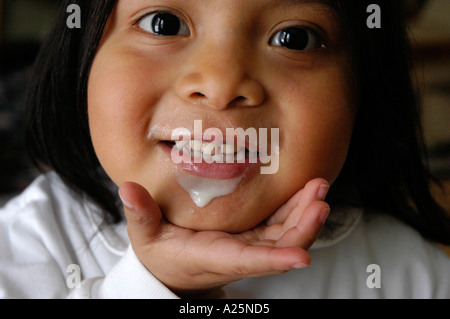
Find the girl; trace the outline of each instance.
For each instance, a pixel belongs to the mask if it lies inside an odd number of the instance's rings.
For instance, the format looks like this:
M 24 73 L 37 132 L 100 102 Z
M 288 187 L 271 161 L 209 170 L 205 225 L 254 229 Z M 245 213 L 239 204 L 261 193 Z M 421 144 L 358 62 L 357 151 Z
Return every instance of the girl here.
M 0 284 L 2 297 L 171 298 L 189 296 L 213 296 L 283 298 L 354 298 L 377 297 L 448 298 L 450 294 L 450 260 L 431 241 L 449 244 L 450 219 L 429 192 L 431 177 L 423 162 L 424 156 L 417 101 L 412 88 L 406 36 L 399 3 L 378 0 L 382 15 L 381 28 L 367 28 L 367 9 L 371 1 L 301 1 L 279 0 L 237 1 L 81 0 L 64 2 L 59 17 L 36 62 L 36 74 L 31 83 L 27 108 L 27 134 L 31 157 L 45 173 L 1 212 Z M 279 143 L 270 143 L 272 155 L 278 153 L 279 169 L 274 175 L 259 175 L 261 163 L 176 165 L 169 156 L 177 141 L 170 135 L 178 128 L 186 128 L 192 133 L 195 120 L 224 134 L 227 128 L 279 128 Z M 76 3 L 82 9 L 82 28 L 68 29 L 66 6 Z M 191 193 L 212 197 L 205 207 L 197 205 L 190 198 Z M 229 149 L 220 143 L 214 146 L 221 150 Z

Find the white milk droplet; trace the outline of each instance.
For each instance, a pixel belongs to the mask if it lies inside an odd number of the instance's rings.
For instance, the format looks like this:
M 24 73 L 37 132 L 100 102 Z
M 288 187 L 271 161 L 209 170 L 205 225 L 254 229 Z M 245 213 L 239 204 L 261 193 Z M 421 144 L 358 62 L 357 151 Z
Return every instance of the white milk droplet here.
M 235 191 L 238 185 L 244 176 L 245 175 L 232 179 L 210 179 L 197 176 L 189 174 L 182 174 L 177 177 L 177 180 L 180 186 L 187 192 L 188 192 L 191 198 L 196 205 L 201 208 L 209 204 L 214 198 L 231 194 Z

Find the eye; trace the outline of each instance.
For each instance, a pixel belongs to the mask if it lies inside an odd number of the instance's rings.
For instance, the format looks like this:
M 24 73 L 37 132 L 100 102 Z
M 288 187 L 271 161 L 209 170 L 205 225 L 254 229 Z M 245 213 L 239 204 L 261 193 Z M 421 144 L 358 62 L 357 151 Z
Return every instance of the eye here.
M 283 47 L 287 49 L 299 51 L 318 49 L 324 47 L 324 44 L 320 37 L 313 31 L 306 28 L 295 27 L 291 27 L 282 30 L 278 32 L 271 38 L 269 43 L 270 45 Z
M 174 15 L 170 13 L 159 12 L 155 12 L 147 15 L 138 22 L 138 27 L 143 30 L 150 33 L 160 36 L 189 36 L 190 34 L 189 28 L 186 25 L 181 19 Z

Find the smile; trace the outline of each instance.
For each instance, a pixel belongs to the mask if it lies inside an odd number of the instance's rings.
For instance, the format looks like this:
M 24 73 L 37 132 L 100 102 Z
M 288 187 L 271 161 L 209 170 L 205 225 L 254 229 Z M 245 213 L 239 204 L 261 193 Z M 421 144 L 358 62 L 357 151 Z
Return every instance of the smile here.
M 172 162 L 188 173 L 201 177 L 212 179 L 232 179 L 241 176 L 253 168 L 260 166 L 260 164 L 257 157 L 252 158 L 252 163 L 246 154 L 249 154 L 246 148 L 239 149 L 231 148 L 225 145 L 210 145 L 213 143 L 202 143 L 197 141 L 187 142 L 181 141 L 177 142 L 171 141 L 162 141 L 160 144 L 164 152 L 170 157 Z
M 259 156 L 259 152 L 252 150 L 244 146 L 240 146 L 233 144 L 217 144 L 213 142 L 204 142 L 196 140 L 182 140 L 180 141 L 170 141 L 169 144 L 172 144 L 172 150 L 184 159 L 182 161 L 189 162 L 200 163 L 204 161 L 209 164 L 216 163 L 257 163 Z
M 202 123 L 201 119 L 194 121 L 194 135 L 187 128 L 177 128 L 172 131 L 171 140 L 160 140 L 161 145 L 165 151 L 171 158 L 173 163 L 180 166 L 184 170 L 202 177 L 218 179 L 230 179 L 241 175 L 251 168 L 261 166 L 261 174 L 274 174 L 278 171 L 279 155 L 279 129 L 271 129 L 270 145 L 271 155 L 268 155 L 268 137 L 266 128 L 259 128 L 259 144 L 258 141 L 258 131 L 254 128 L 248 128 L 245 130 L 241 128 L 226 128 L 225 140 L 222 131 L 218 128 L 208 128 L 203 133 Z M 261 165 L 271 163 L 269 168 Z

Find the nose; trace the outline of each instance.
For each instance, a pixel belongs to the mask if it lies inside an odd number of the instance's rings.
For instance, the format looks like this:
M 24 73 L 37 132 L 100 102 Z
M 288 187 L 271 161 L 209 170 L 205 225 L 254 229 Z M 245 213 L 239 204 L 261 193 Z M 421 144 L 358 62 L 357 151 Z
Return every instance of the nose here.
M 184 99 L 194 104 L 201 104 L 219 110 L 226 109 L 232 107 L 251 107 L 260 105 L 265 100 L 265 93 L 262 84 L 256 79 L 251 77 L 248 71 L 252 68 L 250 67 L 247 53 L 230 44 L 211 43 L 200 46 L 196 50 L 184 64 L 186 67 L 177 85 L 178 94 Z

